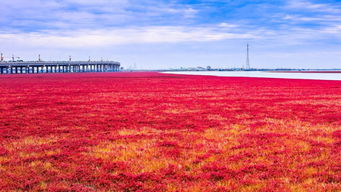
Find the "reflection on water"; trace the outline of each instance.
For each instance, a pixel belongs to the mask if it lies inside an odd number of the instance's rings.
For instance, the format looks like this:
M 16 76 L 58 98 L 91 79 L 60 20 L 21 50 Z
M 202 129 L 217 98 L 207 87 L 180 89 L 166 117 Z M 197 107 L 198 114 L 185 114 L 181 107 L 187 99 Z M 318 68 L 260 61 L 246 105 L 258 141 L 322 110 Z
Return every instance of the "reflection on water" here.
M 251 77 L 272 78 L 276 78 L 297 79 L 307 79 L 326 80 L 341 80 L 341 73 L 289 73 L 279 72 L 273 73 L 275 72 L 257 71 L 184 71 L 178 72 L 180 71 L 176 71 L 174 72 L 166 72 L 164 73 L 177 74 L 198 75 L 222 76 L 227 77 Z

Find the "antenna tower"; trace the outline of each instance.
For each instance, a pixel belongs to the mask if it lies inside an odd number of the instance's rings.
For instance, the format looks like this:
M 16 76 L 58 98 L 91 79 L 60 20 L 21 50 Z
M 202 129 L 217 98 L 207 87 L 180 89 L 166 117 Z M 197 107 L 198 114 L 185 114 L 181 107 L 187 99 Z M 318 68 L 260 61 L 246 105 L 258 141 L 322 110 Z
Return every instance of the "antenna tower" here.
M 247 44 L 247 52 L 246 65 L 246 69 L 250 69 L 250 64 L 249 51 L 249 44 Z
M 4 60 L 3 53 L 1 53 L 0 56 L 0 62 L 3 62 Z

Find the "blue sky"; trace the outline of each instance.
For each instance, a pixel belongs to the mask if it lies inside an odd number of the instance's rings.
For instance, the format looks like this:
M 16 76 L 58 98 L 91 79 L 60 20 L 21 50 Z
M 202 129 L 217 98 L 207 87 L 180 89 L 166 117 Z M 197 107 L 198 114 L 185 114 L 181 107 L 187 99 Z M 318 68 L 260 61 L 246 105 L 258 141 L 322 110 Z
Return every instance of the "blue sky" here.
M 245 47 L 248 42 L 251 46 L 251 67 L 257 67 L 276 68 L 280 67 L 301 68 L 341 68 L 341 0 L 245 0 L 111 0 L 2 0 L 0 8 L 0 52 L 4 52 L 7 60 L 13 54 L 25 60 L 35 60 L 40 53 L 45 60 L 66 60 L 70 54 L 76 60 L 87 60 L 90 55 L 93 60 L 105 59 L 121 61 L 124 68 L 154 69 L 184 67 L 208 66 L 225 68 L 230 67 L 242 67 L 245 63 Z

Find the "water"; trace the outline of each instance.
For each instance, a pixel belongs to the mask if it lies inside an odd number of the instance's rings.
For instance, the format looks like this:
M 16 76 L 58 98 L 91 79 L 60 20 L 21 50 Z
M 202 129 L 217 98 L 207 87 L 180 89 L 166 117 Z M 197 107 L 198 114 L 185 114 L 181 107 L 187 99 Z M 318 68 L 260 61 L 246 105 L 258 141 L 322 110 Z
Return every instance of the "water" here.
M 279 72 L 273 73 L 275 72 L 257 71 L 175 71 L 173 72 L 166 72 L 164 73 L 175 74 L 196 75 L 206 75 L 213 76 L 234 77 L 248 77 L 269 78 L 276 78 L 295 79 L 301 79 L 322 80 L 341 80 L 341 73 L 289 73 Z

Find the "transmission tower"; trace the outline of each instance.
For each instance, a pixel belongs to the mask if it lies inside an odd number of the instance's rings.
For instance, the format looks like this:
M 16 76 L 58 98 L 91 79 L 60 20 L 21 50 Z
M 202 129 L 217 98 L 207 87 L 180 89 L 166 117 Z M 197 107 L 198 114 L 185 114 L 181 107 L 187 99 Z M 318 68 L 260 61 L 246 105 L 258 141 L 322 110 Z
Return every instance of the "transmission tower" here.
M 246 69 L 250 69 L 250 64 L 249 51 L 249 44 L 247 44 L 247 52 L 246 65 Z

